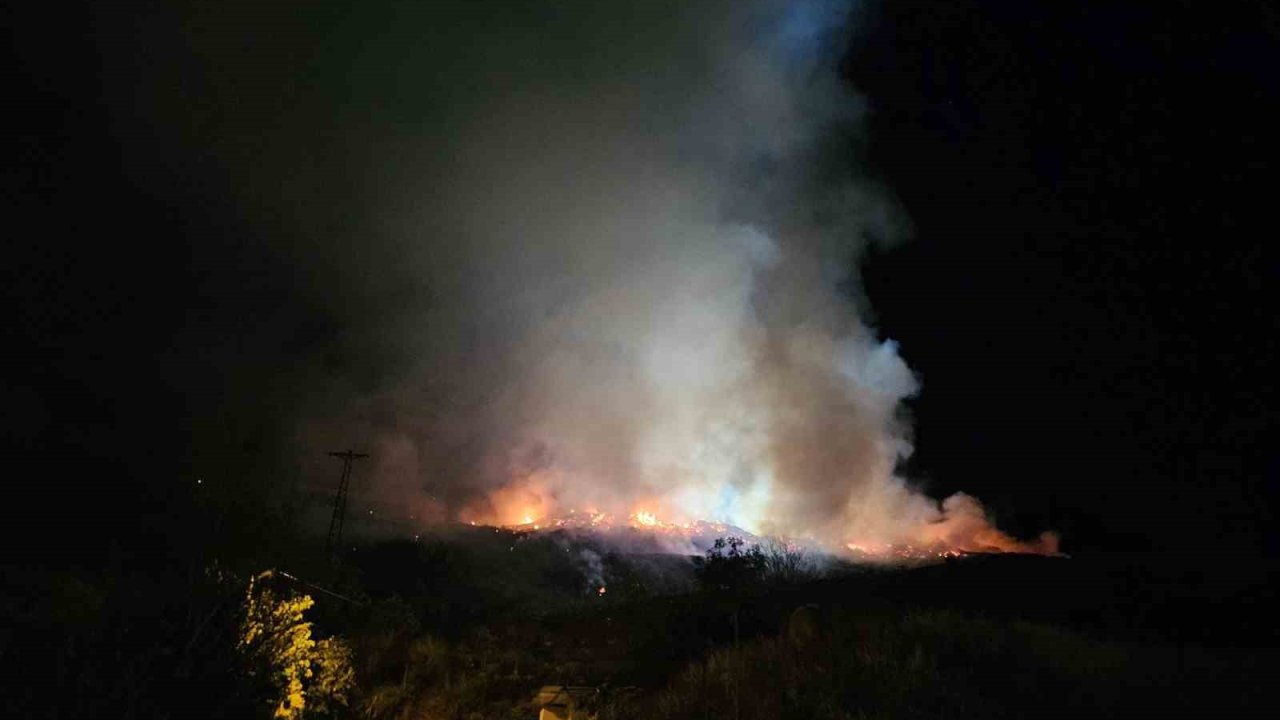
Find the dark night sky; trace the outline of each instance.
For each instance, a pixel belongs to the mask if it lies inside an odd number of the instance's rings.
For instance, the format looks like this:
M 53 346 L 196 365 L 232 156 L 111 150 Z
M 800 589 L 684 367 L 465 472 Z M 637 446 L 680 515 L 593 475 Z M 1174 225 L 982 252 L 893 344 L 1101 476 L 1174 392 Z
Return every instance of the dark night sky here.
M 879 24 L 851 60 L 849 73 L 877 107 L 869 153 L 917 225 L 916 242 L 876 259 L 866 271 L 872 300 L 887 333 L 898 339 L 928 388 L 918 401 L 920 463 L 945 483 L 970 484 L 990 503 L 1014 512 L 1046 513 L 1069 534 L 1094 535 L 1099 545 L 1247 547 L 1272 535 L 1277 465 L 1272 436 L 1277 321 L 1264 292 L 1276 277 L 1269 208 L 1278 91 L 1274 50 L 1280 18 L 1263 3 L 1212 10 L 1182 2 L 1137 9 L 1114 3 L 947 5 L 887 3 Z
M 1276 320 L 1264 297 L 1276 275 L 1272 205 L 1280 16 L 1264 2 L 1211 8 L 1174 2 L 1134 9 L 1119 3 L 885 3 L 872 5 L 844 71 L 873 108 L 863 162 L 896 194 L 915 227 L 912 241 L 875 253 L 862 269 L 875 323 L 925 381 L 913 403 L 918 451 L 910 467 L 939 493 L 963 489 L 981 498 L 1014 529 L 1059 528 L 1076 548 L 1275 549 L 1276 459 L 1272 435 Z M 119 528 L 113 509 L 130 519 L 138 501 L 164 508 L 166 481 L 187 469 L 192 445 L 211 442 L 265 454 L 307 378 L 280 386 L 275 368 L 342 336 L 342 321 L 315 301 L 325 278 L 303 276 L 260 240 L 276 228 L 245 208 L 225 156 L 255 150 L 189 141 L 220 133 L 221 78 L 184 63 L 183 37 L 166 35 L 159 7 L 152 19 L 6 10 L 8 65 L 17 69 L 3 177 L 9 255 L 2 276 L 9 317 L 3 441 L 7 455 L 35 461 L 21 477 L 43 501 L 11 518 L 10 529 L 39 531 L 49 519 L 96 530 Z M 181 89 L 161 108 L 141 106 L 129 94 L 140 77 L 169 79 Z M 247 60 L 285 71 L 306 45 L 246 50 Z M 348 32 L 337 12 L 315 19 L 315 33 Z M 171 117 L 181 117 L 190 137 L 153 130 Z M 360 374 L 360 361 L 336 350 L 326 360 Z M 312 79 L 302 77 L 296 93 L 306 101 Z M 316 119 L 318 136 L 339 121 Z

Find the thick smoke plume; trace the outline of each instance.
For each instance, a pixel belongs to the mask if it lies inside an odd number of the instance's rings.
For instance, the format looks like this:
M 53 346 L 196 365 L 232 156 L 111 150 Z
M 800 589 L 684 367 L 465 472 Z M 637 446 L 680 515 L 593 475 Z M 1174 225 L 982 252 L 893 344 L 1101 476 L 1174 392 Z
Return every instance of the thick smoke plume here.
M 883 193 L 857 171 L 861 100 L 836 76 L 836 63 L 857 19 L 846 3 L 814 1 L 593 4 L 536 3 L 470 17 L 396 17 L 384 41 L 358 57 L 380 88 L 351 88 L 353 99 L 391 109 L 344 124 L 338 140 L 360 220 L 325 225 L 333 247 L 309 248 L 320 298 L 344 330 L 316 378 L 314 401 L 298 435 L 310 476 L 329 479 L 322 451 L 355 443 L 374 457 L 358 470 L 357 492 L 385 511 L 415 518 L 517 524 L 570 512 L 653 513 L 665 520 L 720 520 L 757 532 L 810 538 L 835 548 L 939 544 L 965 549 L 1053 550 L 1051 537 L 1025 546 L 994 530 L 977 501 L 961 495 L 940 502 L 917 491 L 894 470 L 913 448 L 899 405 L 920 386 L 892 342 L 882 338 L 858 315 L 857 260 L 865 243 L 898 240 L 904 225 Z M 297 224 L 318 227 L 307 167 L 300 167 L 283 190 L 300 198 Z

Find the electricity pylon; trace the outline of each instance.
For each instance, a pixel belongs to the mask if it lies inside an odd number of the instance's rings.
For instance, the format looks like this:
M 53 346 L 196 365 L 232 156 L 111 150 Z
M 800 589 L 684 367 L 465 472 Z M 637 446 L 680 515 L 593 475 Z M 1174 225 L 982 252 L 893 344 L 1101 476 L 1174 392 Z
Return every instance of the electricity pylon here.
M 344 521 L 351 475 L 353 464 L 355 460 L 369 457 L 368 454 L 348 450 L 343 452 L 330 452 L 329 455 L 343 459 L 343 469 L 338 488 L 335 496 L 333 512 L 329 528 L 326 546 L 327 552 L 332 553 L 341 547 Z

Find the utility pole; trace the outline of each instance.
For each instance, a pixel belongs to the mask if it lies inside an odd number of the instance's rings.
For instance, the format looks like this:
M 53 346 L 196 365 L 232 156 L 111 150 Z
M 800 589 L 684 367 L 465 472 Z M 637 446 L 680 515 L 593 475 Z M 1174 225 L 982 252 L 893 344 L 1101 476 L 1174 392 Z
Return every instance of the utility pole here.
M 341 546 L 344 520 L 352 468 L 355 460 L 370 457 L 365 453 L 356 453 L 350 449 L 342 452 L 330 452 L 329 455 L 343 460 L 343 469 L 338 488 L 335 496 L 333 513 L 328 533 L 326 548 L 329 553 L 336 553 Z

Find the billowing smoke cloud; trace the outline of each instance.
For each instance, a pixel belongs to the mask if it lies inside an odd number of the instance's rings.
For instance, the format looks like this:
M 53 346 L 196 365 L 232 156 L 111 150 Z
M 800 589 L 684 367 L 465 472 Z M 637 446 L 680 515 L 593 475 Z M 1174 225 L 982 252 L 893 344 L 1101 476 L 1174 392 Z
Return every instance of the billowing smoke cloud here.
M 853 164 L 862 104 L 834 71 L 854 15 L 844 2 L 731 2 L 604 4 L 535 3 L 468 16 L 396 16 L 376 43 L 354 57 L 379 88 L 351 87 L 352 105 L 382 108 L 366 116 L 346 109 L 337 136 L 352 197 L 323 210 L 306 168 L 337 161 L 306 157 L 275 197 L 302 198 L 290 223 L 332 240 L 297 254 L 313 275 L 317 298 L 343 327 L 322 365 L 311 365 L 311 403 L 298 435 L 308 475 L 330 477 L 321 451 L 355 444 L 374 455 L 359 471 L 358 492 L 414 518 L 516 523 L 587 508 L 626 515 L 642 507 L 668 518 L 722 520 L 755 532 L 809 537 L 835 547 L 940 541 L 959 547 L 1016 547 L 988 525 L 977 502 L 962 496 L 940 503 L 911 488 L 894 470 L 912 447 L 899 405 L 920 387 L 894 346 L 859 318 L 856 261 L 865 242 L 896 240 L 904 225 L 887 199 Z

